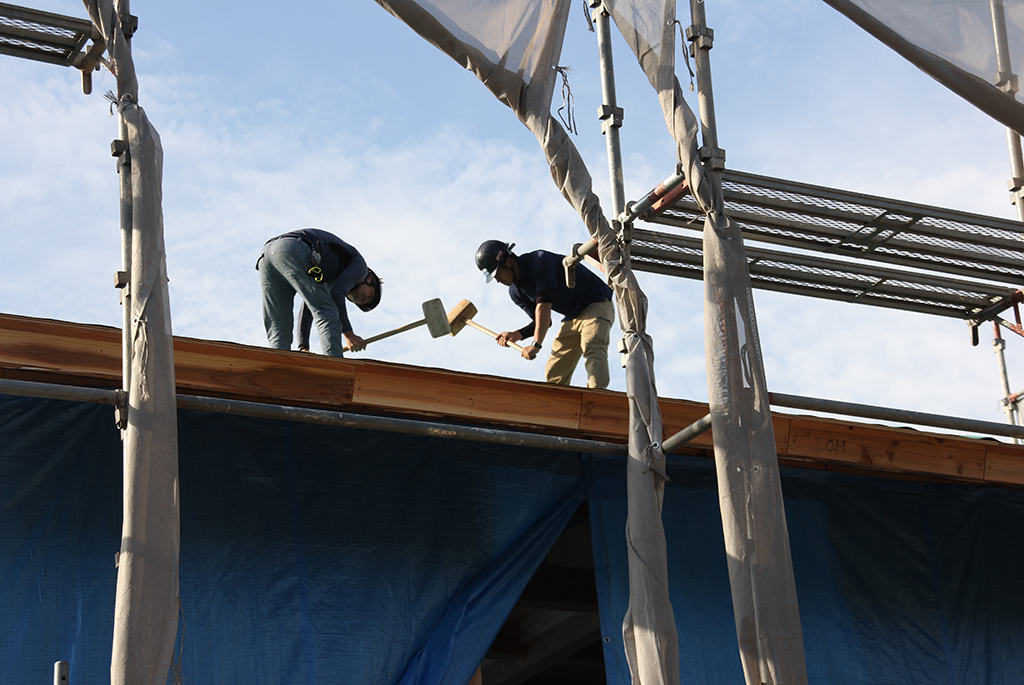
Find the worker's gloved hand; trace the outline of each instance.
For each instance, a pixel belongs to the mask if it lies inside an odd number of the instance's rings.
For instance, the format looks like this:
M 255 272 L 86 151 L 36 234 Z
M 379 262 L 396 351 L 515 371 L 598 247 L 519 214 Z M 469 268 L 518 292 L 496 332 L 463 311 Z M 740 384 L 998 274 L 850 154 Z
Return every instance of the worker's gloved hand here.
M 531 361 L 536 358 L 540 350 L 540 348 L 534 345 L 531 345 L 524 348 L 521 354 L 523 358 Z
M 517 331 L 505 331 L 497 335 L 496 341 L 499 346 L 508 346 L 509 343 L 516 342 L 522 339 L 522 335 Z
M 344 336 L 348 346 L 354 352 L 360 351 L 366 348 L 366 344 L 363 338 L 362 338 L 352 332 L 344 334 Z

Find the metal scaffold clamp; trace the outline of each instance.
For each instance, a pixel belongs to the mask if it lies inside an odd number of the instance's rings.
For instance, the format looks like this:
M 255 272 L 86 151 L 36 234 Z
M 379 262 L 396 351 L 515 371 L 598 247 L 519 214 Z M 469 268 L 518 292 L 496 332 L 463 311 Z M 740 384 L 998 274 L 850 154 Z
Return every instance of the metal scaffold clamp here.
M 711 147 L 706 145 L 699 148 L 698 153 L 706 168 L 711 171 L 723 171 L 725 168 L 726 152 L 723 148 Z
M 611 222 L 611 226 L 620 245 L 625 246 L 631 243 L 633 234 L 633 221 L 621 221 L 618 219 L 613 219 Z
M 691 56 L 695 58 L 697 49 L 706 50 L 712 49 L 714 40 L 714 30 L 705 26 L 689 25 L 685 31 L 686 38 L 690 43 L 690 47 L 689 51 Z
M 122 388 L 115 390 L 115 422 L 118 429 L 123 431 L 128 427 L 128 392 Z
M 620 107 L 612 107 L 603 104 L 598 107 L 598 118 L 601 122 L 602 133 L 606 135 L 609 128 L 621 128 L 624 116 L 624 110 Z
M 997 88 L 1011 95 L 1018 92 L 1018 76 L 1010 72 L 1006 72 L 1000 71 L 997 75 L 994 84 Z
M 622 368 L 626 368 L 628 360 L 629 348 L 627 338 L 628 333 L 618 340 L 617 345 L 617 350 L 620 354 L 620 361 Z

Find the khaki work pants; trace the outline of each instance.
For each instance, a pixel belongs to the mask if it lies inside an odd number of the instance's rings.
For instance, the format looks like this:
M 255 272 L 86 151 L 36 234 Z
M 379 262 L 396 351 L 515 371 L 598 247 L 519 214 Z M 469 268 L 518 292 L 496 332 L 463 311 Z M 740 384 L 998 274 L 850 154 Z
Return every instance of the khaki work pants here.
M 610 300 L 590 304 L 576 318 L 563 321 L 551 347 L 551 352 L 545 368 L 545 378 L 547 382 L 569 385 L 574 370 L 581 356 L 584 358 L 588 377 L 587 387 L 605 389 L 609 383 L 608 349 L 611 327 L 614 320 L 614 306 Z

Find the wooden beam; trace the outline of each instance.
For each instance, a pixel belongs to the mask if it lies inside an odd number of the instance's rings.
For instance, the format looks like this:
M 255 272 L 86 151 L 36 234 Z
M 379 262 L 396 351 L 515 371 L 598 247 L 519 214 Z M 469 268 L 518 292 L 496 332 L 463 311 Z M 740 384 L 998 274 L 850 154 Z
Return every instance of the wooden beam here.
M 505 424 L 528 426 L 546 426 L 574 430 L 580 428 L 580 389 L 569 390 L 550 384 L 540 385 L 521 381 L 497 382 L 493 378 L 432 369 L 374 363 L 361 365 L 356 371 L 355 385 L 351 400 L 354 404 L 391 409 L 408 410 L 427 415 L 456 415 L 467 418 L 497 420 Z
M 365 360 L 343 359 L 236 344 L 176 337 L 174 341 L 176 382 L 178 393 L 392 415 L 427 416 L 458 423 L 486 425 L 625 444 L 628 433 L 628 402 L 624 393 L 554 385 Z M 860 424 L 849 421 L 773 413 L 774 436 L 780 464 L 882 475 L 911 474 L 928 478 L 1016 487 L 1024 486 L 1024 447 L 991 440 L 932 434 L 912 429 Z M 120 331 L 115 328 L 0 314 L 0 378 L 115 388 L 121 383 Z M 666 438 L 709 413 L 707 404 L 677 399 L 659 398 Z M 676 451 L 683 454 L 713 457 L 713 437 L 709 431 Z

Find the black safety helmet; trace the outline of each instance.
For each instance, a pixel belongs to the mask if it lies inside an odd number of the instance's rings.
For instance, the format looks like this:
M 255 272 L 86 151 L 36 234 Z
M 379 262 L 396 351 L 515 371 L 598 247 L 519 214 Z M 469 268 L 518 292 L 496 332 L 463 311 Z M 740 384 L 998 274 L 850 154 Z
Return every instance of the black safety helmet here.
M 382 295 L 382 280 L 377 276 L 373 270 L 368 268 L 366 277 L 359 285 L 366 283 L 374 286 L 374 298 L 367 303 L 355 305 L 360 309 L 365 312 L 371 311 L 380 303 Z
M 497 240 L 487 240 L 480 245 L 476 253 L 475 259 L 477 267 L 485 276 L 488 283 L 493 279 L 495 270 L 499 267 L 506 257 L 513 255 L 512 248 L 516 245 L 513 243 L 507 243 Z

